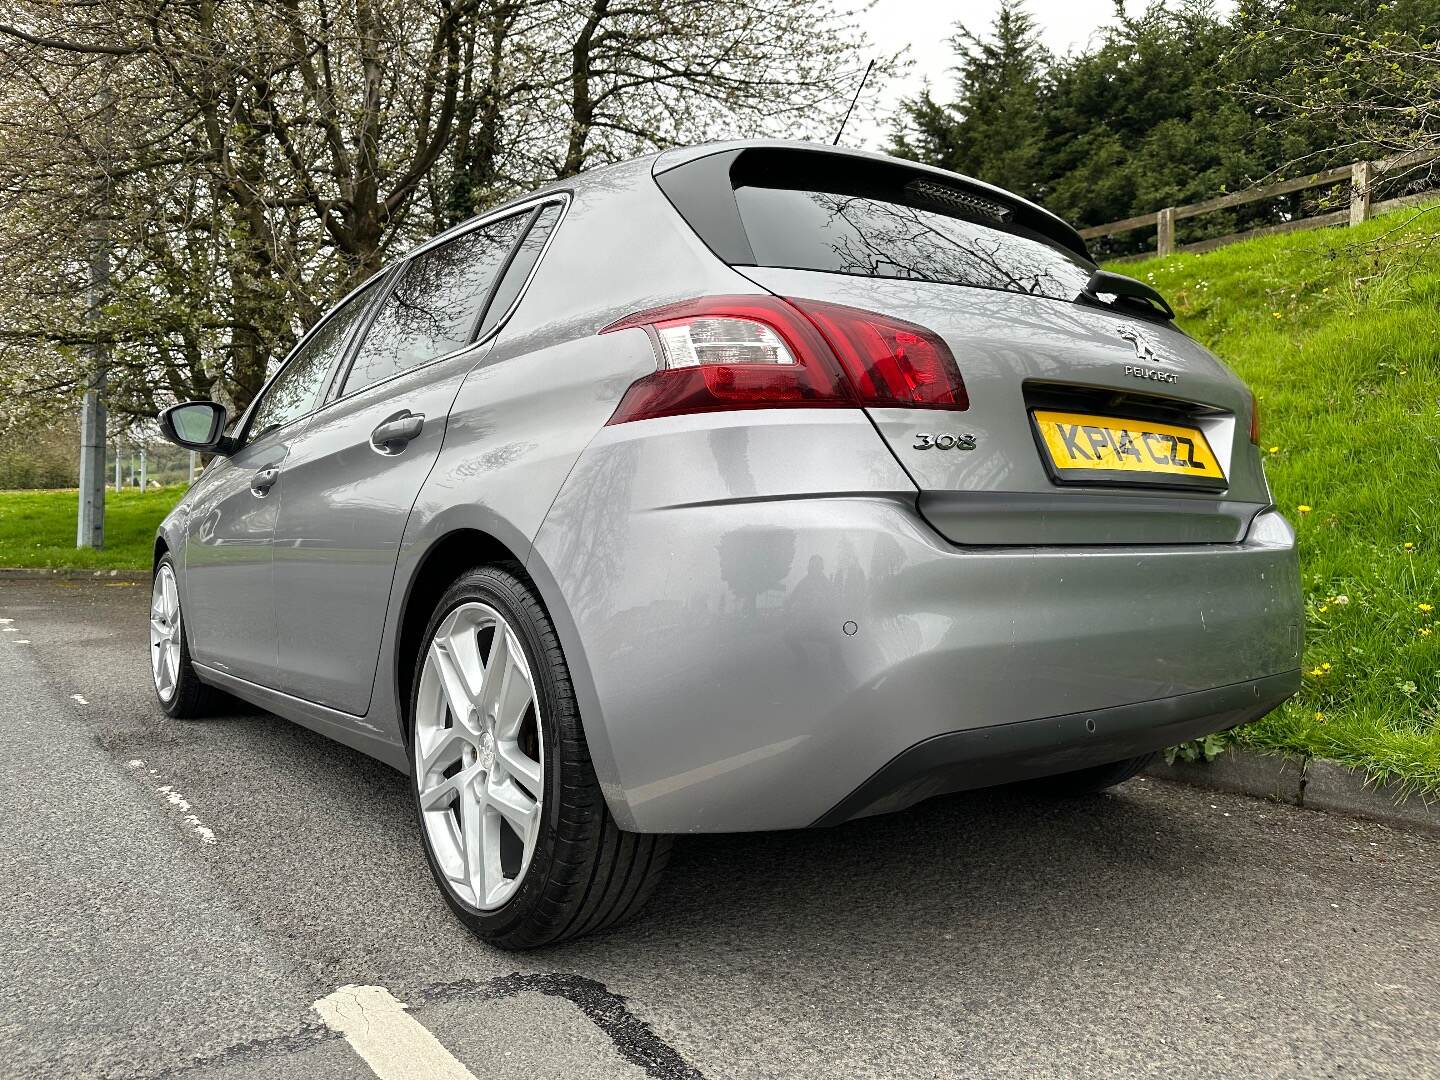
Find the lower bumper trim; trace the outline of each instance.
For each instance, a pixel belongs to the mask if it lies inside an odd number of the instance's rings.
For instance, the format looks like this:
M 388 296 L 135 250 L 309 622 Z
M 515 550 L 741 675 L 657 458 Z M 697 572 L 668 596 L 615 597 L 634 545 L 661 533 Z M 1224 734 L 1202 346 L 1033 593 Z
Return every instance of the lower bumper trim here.
M 1295 670 L 1250 681 L 1145 702 L 942 734 L 927 738 L 900 753 L 812 824 L 827 827 L 861 817 L 901 810 L 934 796 L 1041 777 L 1123 760 L 1260 719 L 1295 693 L 1300 685 L 1300 672 Z

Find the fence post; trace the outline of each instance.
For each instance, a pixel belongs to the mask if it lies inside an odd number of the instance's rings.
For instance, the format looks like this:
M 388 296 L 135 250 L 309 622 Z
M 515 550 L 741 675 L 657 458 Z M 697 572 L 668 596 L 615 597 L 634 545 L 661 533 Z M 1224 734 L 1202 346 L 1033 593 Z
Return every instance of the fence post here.
M 1372 162 L 1366 160 L 1356 162 L 1352 165 L 1350 199 L 1350 208 L 1349 225 L 1354 226 L 1362 223 L 1370 217 L 1371 200 Z
M 1175 249 L 1175 208 L 1171 206 L 1160 210 L 1156 215 L 1157 231 L 1157 255 L 1162 257 L 1173 254 Z

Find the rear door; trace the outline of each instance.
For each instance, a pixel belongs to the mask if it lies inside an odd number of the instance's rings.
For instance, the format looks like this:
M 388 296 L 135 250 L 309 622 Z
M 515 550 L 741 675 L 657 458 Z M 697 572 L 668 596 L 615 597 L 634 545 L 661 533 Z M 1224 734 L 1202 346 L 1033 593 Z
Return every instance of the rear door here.
M 744 243 L 731 243 L 727 262 L 777 295 L 848 305 L 910 322 L 938 333 L 955 357 L 970 400 L 965 410 L 869 408 L 870 418 L 920 489 L 919 509 L 949 540 L 969 545 L 1235 542 L 1243 537 L 1253 515 L 1270 502 L 1258 456 L 1249 436 L 1252 403 L 1248 391 L 1221 363 L 1145 302 L 1086 292 L 1095 267 L 1069 228 L 1030 205 L 957 177 L 911 171 L 902 165 L 809 152 L 765 151 L 758 158 L 741 154 L 724 176 Z
M 483 316 L 499 278 L 534 213 L 528 209 L 424 249 L 406 260 L 337 384 L 334 397 L 293 444 L 286 472 L 286 495 L 276 533 L 277 640 L 283 690 L 297 696 L 356 716 L 368 710 L 397 553 L 411 508 L 440 451 L 450 408 L 462 381 L 489 348 L 490 337 L 480 335 Z
M 204 473 L 190 513 L 184 561 L 185 604 L 191 646 L 196 661 L 237 677 L 266 686 L 276 686 L 276 623 L 273 568 L 273 542 L 292 448 L 323 394 L 371 295 L 367 289 L 339 306 L 295 349 L 259 396 L 241 431 L 242 447 L 228 457 L 217 460 Z

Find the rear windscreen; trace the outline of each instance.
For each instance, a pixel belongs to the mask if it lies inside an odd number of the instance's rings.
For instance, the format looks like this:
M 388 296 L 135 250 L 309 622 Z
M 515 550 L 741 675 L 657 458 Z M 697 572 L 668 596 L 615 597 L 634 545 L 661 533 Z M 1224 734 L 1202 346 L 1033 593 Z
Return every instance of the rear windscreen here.
M 821 271 L 868 277 L 895 278 L 971 286 L 1073 301 L 1086 286 L 1094 267 L 1075 253 L 1022 226 L 999 224 L 992 226 L 936 208 L 912 204 L 923 200 L 892 201 L 874 194 L 849 194 L 742 183 L 734 192 L 744 230 L 757 265 Z

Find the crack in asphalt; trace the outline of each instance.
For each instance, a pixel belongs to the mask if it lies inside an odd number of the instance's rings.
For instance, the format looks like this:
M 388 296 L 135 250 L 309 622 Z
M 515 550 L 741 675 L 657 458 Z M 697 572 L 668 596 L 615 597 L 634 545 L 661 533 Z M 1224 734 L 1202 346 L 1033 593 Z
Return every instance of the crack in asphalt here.
M 640 1067 L 657 1080 L 703 1080 L 703 1075 L 654 1032 L 650 1025 L 631 1012 L 624 997 L 611 991 L 602 983 L 582 976 L 556 973 L 514 974 L 489 981 L 489 995 L 495 998 L 510 997 L 529 991 L 566 999 L 579 1008 L 612 1042 L 623 1058 Z
M 609 1039 L 620 1056 L 656 1080 L 705 1080 L 704 1074 L 653 1031 L 649 1024 L 631 1011 L 626 998 L 610 990 L 604 983 L 578 975 L 553 972 L 515 973 L 485 981 L 465 980 L 428 986 L 409 996 L 418 1003 L 407 1007 L 419 1020 L 430 1006 L 472 1001 L 497 1001 L 532 992 L 571 1001 Z M 214 1054 L 143 1076 L 147 1080 L 169 1080 L 220 1066 L 288 1056 L 325 1042 L 344 1039 L 338 1031 L 322 1024 L 308 1024 L 295 1032 L 273 1038 L 243 1041 Z M 363 1004 L 356 999 L 361 1019 L 368 1024 Z

